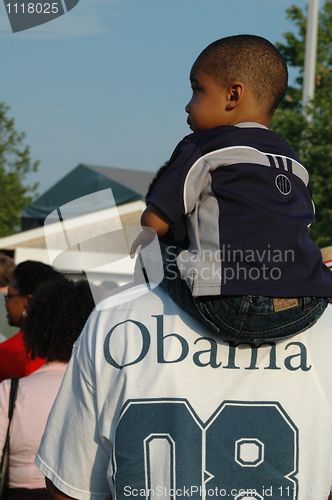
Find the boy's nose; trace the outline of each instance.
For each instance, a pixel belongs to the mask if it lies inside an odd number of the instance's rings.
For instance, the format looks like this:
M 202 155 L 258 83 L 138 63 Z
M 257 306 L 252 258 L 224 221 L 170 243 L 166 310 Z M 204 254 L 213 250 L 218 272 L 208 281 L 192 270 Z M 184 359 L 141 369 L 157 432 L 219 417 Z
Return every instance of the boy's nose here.
M 185 106 L 185 110 L 189 115 L 190 109 L 190 102 L 187 102 L 189 103 Z

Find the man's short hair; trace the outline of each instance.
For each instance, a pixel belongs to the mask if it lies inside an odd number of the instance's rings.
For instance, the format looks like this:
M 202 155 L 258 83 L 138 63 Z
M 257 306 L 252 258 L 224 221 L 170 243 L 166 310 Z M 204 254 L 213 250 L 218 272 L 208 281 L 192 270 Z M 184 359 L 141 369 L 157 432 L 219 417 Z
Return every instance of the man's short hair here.
M 16 265 L 13 259 L 5 254 L 4 253 L 0 253 L 0 287 L 4 287 L 8 286 L 10 280 L 13 274 L 16 267 Z
M 264 110 L 267 114 L 272 115 L 282 99 L 287 89 L 288 75 L 287 65 L 279 51 L 267 40 L 261 37 L 253 35 L 235 35 L 217 40 L 204 49 L 197 59 L 195 63 L 199 64 L 202 71 L 216 78 L 222 86 L 227 86 L 236 81 L 240 81 L 249 86 L 257 101 L 257 105 Z

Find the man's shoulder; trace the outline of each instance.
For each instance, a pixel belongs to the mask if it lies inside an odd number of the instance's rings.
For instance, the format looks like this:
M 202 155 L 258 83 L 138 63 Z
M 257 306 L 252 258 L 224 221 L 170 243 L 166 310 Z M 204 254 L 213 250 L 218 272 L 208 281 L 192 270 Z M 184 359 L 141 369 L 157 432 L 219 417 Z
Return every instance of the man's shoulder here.
M 122 292 L 118 293 L 106 298 L 95 307 L 94 314 L 105 311 L 120 312 L 134 310 L 148 304 L 153 305 L 169 300 L 171 300 L 167 293 L 159 286 L 154 283 L 150 283 L 146 284 L 138 284 L 126 289 Z
M 90 346 L 89 350 L 94 350 L 97 343 L 102 342 L 112 329 L 112 331 L 125 324 L 131 329 L 135 324 L 137 328 L 154 328 L 158 322 L 158 318 L 162 318 L 163 323 L 167 324 L 170 328 L 180 325 L 187 332 L 195 332 L 195 335 L 202 330 L 203 325 L 190 315 L 174 302 L 165 290 L 160 285 L 152 284 L 147 285 L 137 285 L 121 293 L 108 298 L 101 302 L 95 309 L 90 316 L 83 331 L 85 342 Z M 77 348 L 82 339 L 82 335 L 75 344 Z
M 133 346 L 136 342 L 140 343 L 145 335 L 149 336 L 160 329 L 165 333 L 173 332 L 180 335 L 193 345 L 199 336 L 214 338 L 217 343 L 224 344 L 223 338 L 215 334 L 194 317 L 189 314 L 172 300 L 166 291 L 159 286 L 152 285 L 150 290 L 146 285 L 139 285 L 120 294 L 112 296 L 101 303 L 90 316 L 83 333 L 76 344 L 75 352 L 81 343 L 85 352 L 92 354 L 98 352 L 102 352 L 105 346 L 105 342 L 114 337 L 120 338 L 128 346 Z M 312 353 L 321 349 L 323 345 L 329 351 L 332 340 L 332 305 L 329 305 L 319 320 L 310 328 L 304 332 L 290 338 L 280 339 L 277 343 L 278 348 L 282 349 L 291 342 L 305 342 Z M 126 343 L 130 335 L 130 343 Z
M 143 320 L 152 311 L 163 311 L 165 306 L 169 301 L 173 302 L 165 291 L 159 286 L 153 284 L 139 284 L 106 298 L 97 305 L 91 314 L 84 328 L 91 332 L 104 324 L 109 325 L 113 325 L 126 319 L 139 317 Z
M 128 317 L 132 314 L 140 316 L 142 318 L 146 315 L 163 313 L 169 316 L 183 315 L 183 309 L 174 302 L 166 291 L 160 285 L 152 284 L 142 284 L 134 286 L 120 293 L 107 298 L 97 305 L 90 317 L 87 324 L 94 323 L 99 319 L 110 317 L 119 319 Z M 319 321 L 314 327 L 316 328 L 332 330 L 332 304 L 329 304 L 323 314 Z

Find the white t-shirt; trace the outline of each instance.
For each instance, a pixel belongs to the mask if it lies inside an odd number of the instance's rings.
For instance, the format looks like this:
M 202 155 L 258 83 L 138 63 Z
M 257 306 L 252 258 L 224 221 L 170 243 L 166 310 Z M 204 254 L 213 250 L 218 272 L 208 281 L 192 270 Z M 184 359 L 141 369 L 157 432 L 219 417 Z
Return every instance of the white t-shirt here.
M 259 346 L 223 341 L 177 306 L 162 289 L 157 288 L 129 302 L 133 290 L 126 292 L 128 301 L 115 307 L 93 312 L 75 346 L 64 381 L 51 413 L 36 460 L 37 466 L 64 493 L 77 499 L 128 499 L 143 498 L 154 500 L 179 497 L 199 498 L 228 497 L 232 499 L 325 499 L 330 492 L 332 480 L 332 412 L 331 356 L 332 348 L 332 310 L 330 306 L 314 327 L 296 336 Z
M 32 489 L 45 488 L 45 478 L 37 468 L 34 461 L 45 427 L 47 418 L 62 381 L 67 364 L 58 362 L 50 362 L 28 376 L 20 379 L 10 431 L 9 488 L 27 488 Z M 5 442 L 8 425 L 8 413 L 10 386 L 10 380 L 5 380 L 0 385 L 0 450 L 2 450 Z

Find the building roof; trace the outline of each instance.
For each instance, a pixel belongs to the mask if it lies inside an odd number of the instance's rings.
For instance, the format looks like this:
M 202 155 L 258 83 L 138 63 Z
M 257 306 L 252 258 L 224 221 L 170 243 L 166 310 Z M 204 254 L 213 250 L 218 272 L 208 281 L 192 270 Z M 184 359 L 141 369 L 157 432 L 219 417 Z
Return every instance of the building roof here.
M 155 172 L 150 172 L 135 170 L 124 169 L 112 167 L 107 167 L 91 165 L 84 164 L 85 166 L 106 177 L 115 181 L 140 194 L 142 199 L 144 199 L 149 185 L 155 175 Z
M 135 201 L 144 199 L 147 189 L 155 174 L 156 173 L 134 170 L 124 169 L 86 164 L 81 163 L 53 186 L 26 207 L 22 212 L 22 229 L 26 230 L 31 228 L 40 226 L 48 215 L 59 207 L 72 201 L 93 193 L 99 192 L 98 201 L 94 207 L 90 207 L 91 211 L 98 211 L 109 207 L 110 203 L 109 198 L 103 197 L 102 191 L 111 188 L 116 206 Z M 79 204 L 76 204 L 76 211 L 73 216 L 83 215 L 84 211 L 79 213 Z

